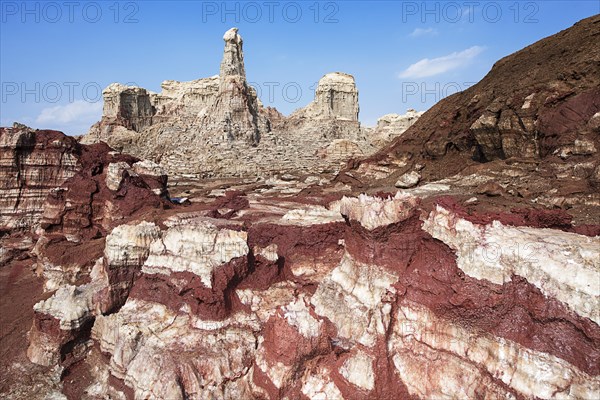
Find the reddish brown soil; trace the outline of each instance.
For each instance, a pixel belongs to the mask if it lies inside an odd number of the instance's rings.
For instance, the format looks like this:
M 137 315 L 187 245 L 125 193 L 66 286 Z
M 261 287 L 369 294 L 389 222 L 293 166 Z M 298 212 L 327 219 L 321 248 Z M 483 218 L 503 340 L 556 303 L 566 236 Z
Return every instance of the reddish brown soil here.
M 20 377 L 7 374 L 11 365 L 16 362 L 31 365 L 26 356 L 26 350 L 28 346 L 27 333 L 31 327 L 34 314 L 32 305 L 46 297 L 42 295 L 43 281 L 32 274 L 30 261 L 14 261 L 0 269 L 0 393 L 5 393 L 12 384 L 20 381 Z
M 81 360 L 67 368 L 61 377 L 63 385 L 62 393 L 66 396 L 68 400 L 77 400 L 81 399 L 85 392 L 85 389 L 94 383 L 94 378 L 92 375 L 90 366 L 86 360 Z

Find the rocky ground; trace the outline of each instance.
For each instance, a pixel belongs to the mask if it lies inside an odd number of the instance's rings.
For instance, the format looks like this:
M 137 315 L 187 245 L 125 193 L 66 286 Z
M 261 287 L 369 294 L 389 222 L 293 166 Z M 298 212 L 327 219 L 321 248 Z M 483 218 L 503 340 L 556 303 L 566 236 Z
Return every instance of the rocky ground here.
M 7 398 L 134 399 L 432 399 L 444 398 L 527 399 L 595 399 L 600 397 L 600 205 L 598 196 L 600 92 L 599 17 L 593 17 L 502 60 L 480 84 L 440 102 L 390 144 L 369 158 L 349 162 L 342 172 L 281 172 L 269 177 L 178 179 L 170 185 L 160 165 L 116 152 L 103 144 L 84 145 L 53 131 L 32 131 L 21 125 L 0 130 L 3 193 L 0 282 L 2 317 L 0 391 Z M 225 73 L 240 77 L 240 63 L 222 66 Z M 240 56 L 235 46 L 226 50 L 224 58 Z

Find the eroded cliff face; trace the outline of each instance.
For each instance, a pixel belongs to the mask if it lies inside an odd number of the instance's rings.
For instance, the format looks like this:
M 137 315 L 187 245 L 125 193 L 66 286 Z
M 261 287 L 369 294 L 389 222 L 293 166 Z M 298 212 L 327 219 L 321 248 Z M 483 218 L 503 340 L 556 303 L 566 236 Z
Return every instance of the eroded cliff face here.
M 113 228 L 135 216 L 153 211 L 157 212 L 174 207 L 168 198 L 167 177 L 159 166 L 149 161 L 139 161 L 133 157 L 115 153 L 105 145 L 93 145 L 85 148 L 83 160 L 86 169 L 65 182 L 62 186 L 52 190 L 47 198 L 41 220 L 36 232 L 38 238 L 32 252 L 36 258 L 35 267 L 46 278 L 45 286 L 46 290 L 54 290 L 66 283 L 72 283 L 86 279 L 94 263 L 94 256 L 99 255 L 105 237 L 111 237 Z M 124 272 L 129 280 L 133 272 Z
M 356 142 L 361 139 L 360 133 L 358 92 L 353 75 L 336 72 L 327 74 L 319 80 L 315 93 L 315 98 L 309 105 L 291 114 L 288 119 L 287 123 L 295 126 L 297 130 L 310 131 L 310 137 L 321 137 L 321 141 L 326 142 L 322 139 L 330 141 L 334 139 L 344 139 Z
M 448 198 L 422 200 L 407 190 L 394 195 L 346 197 L 319 206 L 290 198 L 270 199 L 251 193 L 225 218 L 211 217 L 224 208 L 216 201 L 200 210 L 177 213 L 160 222 L 132 221 L 113 230 L 89 283 L 80 287 L 64 286 L 53 297 L 35 306 L 36 317 L 28 353 L 32 361 L 49 364 L 60 360 L 68 369 L 77 354 L 71 338 L 78 338 L 87 349 L 84 363 L 94 377 L 84 392 L 90 398 L 122 397 L 141 399 L 181 398 L 268 399 L 301 398 L 375 399 L 390 398 L 596 398 L 600 390 L 600 329 L 595 305 L 600 298 L 596 277 L 600 270 L 600 238 L 549 228 L 511 226 L 515 221 L 484 222 L 485 214 L 470 218 Z M 566 275 L 560 267 L 569 264 L 572 274 Z M 80 332 L 87 322 L 87 334 Z
M 244 64 L 243 41 L 236 28 L 231 28 L 223 37 L 225 44 L 219 75 L 188 82 L 166 81 L 162 83 L 162 93 L 155 94 L 141 88 L 112 84 L 103 93 L 105 105 L 102 120 L 95 124 L 82 140 L 86 144 L 103 141 L 115 148 L 142 158 L 153 160 L 165 168 L 173 180 L 181 181 L 212 177 L 268 177 L 279 174 L 339 170 L 347 160 L 371 154 L 384 143 L 388 143 L 392 136 L 386 135 L 371 136 L 369 130 L 362 130 L 358 118 L 359 109 L 358 92 L 353 76 L 339 72 L 327 74 L 321 78 L 315 92 L 314 101 L 286 117 L 273 109 L 262 107 L 254 89 L 247 83 Z M 401 134 L 403 126 L 395 125 L 387 129 Z M 252 168 L 244 168 L 244 164 L 252 164 Z
M 38 272 L 46 278 L 46 290 L 56 290 L 60 284 L 77 282 L 88 274 L 93 262 L 89 259 L 101 251 L 102 240 L 115 227 L 135 215 L 146 212 L 150 209 L 165 209 L 173 206 L 168 198 L 166 173 L 155 163 L 115 152 L 105 144 L 81 145 L 74 139 L 56 131 L 33 130 L 22 125 L 0 130 L 3 152 L 2 201 L 0 205 L 1 222 L 4 233 L 0 239 L 0 261 L 3 266 L 12 259 L 35 259 L 34 264 Z
M 44 209 L 43 204 L 50 190 L 61 185 L 65 181 L 73 176 L 82 168 L 79 158 L 81 150 L 76 140 L 55 131 L 34 131 L 22 125 L 15 124 L 14 128 L 0 128 L 0 231 L 7 231 L 13 229 L 26 229 L 31 227 L 39 221 Z

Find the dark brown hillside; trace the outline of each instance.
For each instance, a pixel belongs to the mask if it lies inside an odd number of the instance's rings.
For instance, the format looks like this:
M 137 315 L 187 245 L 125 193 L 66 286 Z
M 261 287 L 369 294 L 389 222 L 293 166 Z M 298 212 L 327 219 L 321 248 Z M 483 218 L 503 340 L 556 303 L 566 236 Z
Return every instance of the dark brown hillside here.
M 414 169 L 418 163 L 425 166 L 420 173 L 423 181 L 433 181 L 476 169 L 497 168 L 509 162 L 526 161 L 545 166 L 559 164 L 587 164 L 578 174 L 591 186 L 585 190 L 598 186 L 600 134 L 600 14 L 581 21 L 573 26 L 498 61 L 484 79 L 468 89 L 443 99 L 422 116 L 404 135 L 371 157 L 351 164 L 339 179 L 361 187 L 381 187 L 393 185 L 399 176 Z M 385 171 L 385 178 L 380 174 L 374 178 L 373 170 Z

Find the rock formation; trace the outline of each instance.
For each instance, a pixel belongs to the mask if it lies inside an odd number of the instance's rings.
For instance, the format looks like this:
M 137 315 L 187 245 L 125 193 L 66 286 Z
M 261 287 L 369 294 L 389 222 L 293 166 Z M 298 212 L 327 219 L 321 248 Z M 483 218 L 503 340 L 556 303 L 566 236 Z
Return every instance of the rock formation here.
M 18 240 L 8 238 L 0 242 L 0 261 L 4 264 L 14 258 L 35 256 L 37 271 L 46 278 L 45 289 L 54 290 L 64 283 L 78 282 L 81 277 L 87 275 L 94 262 L 86 258 L 98 252 L 101 239 L 124 220 L 152 208 L 163 209 L 173 206 L 168 199 L 167 176 L 158 165 L 150 161 L 141 161 L 131 156 L 117 153 L 104 144 L 82 145 L 75 140 L 57 131 L 35 131 L 24 126 L 13 127 L 0 130 L 3 156 L 2 201 L 0 209 L 3 230 L 14 235 L 19 232 Z
M 391 135 L 371 137 L 368 131 L 362 131 L 358 118 L 359 109 L 358 92 L 352 75 L 338 72 L 327 74 L 320 79 L 313 102 L 286 118 L 273 109 L 263 109 L 253 88 L 247 84 L 244 65 L 243 40 L 234 27 L 224 34 L 225 47 L 219 75 L 190 82 L 165 81 L 159 94 L 149 92 L 141 88 L 112 84 L 103 93 L 105 105 L 102 120 L 93 126 L 81 142 L 88 143 L 104 141 L 116 149 L 160 163 L 175 181 L 185 181 L 201 177 L 230 177 L 234 176 L 263 177 L 289 172 L 296 173 L 337 169 L 350 157 L 361 157 L 372 153 L 378 146 L 391 140 Z M 398 124 L 388 130 L 401 131 L 405 126 Z M 240 167 L 240 164 L 252 164 L 252 168 Z
M 600 389 L 598 364 L 600 337 L 596 304 L 600 298 L 600 289 L 593 277 L 600 273 L 600 238 L 537 227 L 516 227 L 502 216 L 490 223 L 483 222 L 484 215 L 469 215 L 443 196 L 428 206 L 412 194 L 399 192 L 394 197 L 344 197 L 325 206 L 278 200 L 248 201 L 228 219 L 214 219 L 205 211 L 188 212 L 167 218 L 160 223 L 135 222 L 117 227 L 106 241 L 106 248 L 90 283 L 77 288 L 65 286 L 49 299 L 35 306 L 36 314 L 29 355 L 33 362 L 48 363 L 60 361 L 68 368 L 82 350 L 65 345 L 75 338 L 92 338 L 86 361 L 95 374 L 88 392 L 100 397 L 123 396 L 134 398 L 292 398 L 297 397 L 370 398 L 439 397 L 448 392 L 461 397 L 544 398 L 594 398 Z M 563 274 L 562 265 L 571 264 L 572 275 Z M 84 334 L 80 329 L 92 320 L 94 326 Z M 116 304 L 124 304 L 116 313 L 111 312 Z M 540 365 L 547 373 L 540 377 Z
M 80 147 L 76 140 L 55 131 L 34 131 L 25 126 L 16 124 L 13 128 L 0 128 L 0 231 L 6 231 L 19 228 L 26 229 L 36 225 L 44 211 L 43 205 L 50 190 L 61 185 L 65 181 L 73 176 L 82 168 L 79 161 Z
M 600 80 L 597 65 L 600 60 L 600 51 L 596 45 L 598 37 L 598 18 L 587 18 L 571 28 L 534 44 L 497 62 L 489 73 L 476 85 L 442 100 L 425 113 L 418 121 L 390 145 L 348 170 L 352 180 L 370 179 L 371 171 L 379 171 L 377 185 L 384 182 L 393 183 L 401 175 L 415 168 L 418 164 L 426 167 L 421 173 L 426 182 L 450 177 L 462 171 L 465 175 L 487 162 L 486 170 L 502 170 L 507 163 L 513 166 L 519 162 L 535 163 L 540 180 L 554 177 L 565 181 L 560 186 L 573 186 L 574 182 L 587 193 L 598 190 L 594 172 L 600 163 L 597 150 L 600 146 L 598 131 L 598 117 L 600 110 Z M 544 196 L 546 188 L 540 190 L 535 195 Z
M 370 140 L 375 148 L 380 149 L 392 141 L 405 132 L 408 128 L 414 124 L 423 113 L 409 108 L 406 113 L 402 115 L 396 114 L 387 114 L 378 119 L 376 127 L 372 128 L 363 128 L 367 131 L 363 134 L 371 139 Z
M 502 61 L 470 92 L 457 96 L 436 106 L 381 152 L 364 160 L 353 161 L 332 181 L 317 172 L 303 178 L 283 173 L 265 180 L 217 179 L 197 181 L 186 206 L 167 202 L 166 174 L 160 165 L 115 152 L 104 144 L 78 145 L 74 174 L 49 192 L 41 213 L 29 206 L 39 222 L 28 239 L 13 229 L 0 238 L 0 244 L 19 243 L 22 257 L 12 257 L 0 271 L 0 290 L 18 301 L 0 303 L 0 316 L 12 330 L 0 337 L 6 374 L 0 376 L 0 392 L 7 397 L 89 399 L 464 399 L 595 399 L 600 397 L 600 204 L 597 199 L 598 169 L 598 121 L 596 72 L 598 49 L 590 39 L 600 32 L 600 17 L 595 16 Z M 242 125 L 230 141 L 257 156 L 262 145 L 276 139 L 277 124 L 308 124 L 308 114 L 316 126 L 334 117 L 357 129 L 351 78 L 329 76 L 310 107 L 284 119 L 271 110 L 264 112 L 278 121 L 255 142 Z M 189 108 L 174 106 L 189 101 L 207 108 L 196 117 L 217 120 L 223 116 L 210 108 L 229 95 L 220 90 L 223 77 L 244 92 L 241 39 L 234 30 L 227 33 L 223 76 L 184 84 L 164 84 L 165 109 L 184 125 Z M 323 138 L 321 151 L 359 152 L 359 140 Z M 46 289 L 11 291 L 33 269 L 38 273 Z M 531 90 L 526 79 L 502 83 L 510 74 L 532 72 L 540 82 L 534 97 L 520 97 Z M 57 132 L 37 132 L 35 142 L 71 143 Z M 158 107 L 144 136 L 170 125 L 158 119 L 163 111 Z M 568 85 L 573 93 L 559 98 L 546 96 L 551 85 Z M 565 77 L 557 83 L 566 59 L 580 79 Z M 9 344 L 23 340 L 28 329 L 28 347 L 12 353 Z M 568 58 L 575 42 L 588 51 L 583 56 Z M 385 130 L 387 122 L 403 126 L 402 118 L 386 117 L 377 129 Z M 56 147 L 44 145 L 56 172 Z M 320 102 L 324 98 L 344 100 L 329 109 Z M 5 154 L 23 154 L 12 141 Z M 5 173 L 7 189 L 16 186 Z
M 219 159 L 213 160 L 209 157 L 224 152 L 230 152 L 232 161 L 260 143 L 261 137 L 269 132 L 269 122 L 259 111 L 259 105 L 255 90 L 247 84 L 246 80 L 242 46 L 243 42 L 235 27 L 224 34 L 225 48 L 219 76 L 188 82 L 166 81 L 162 83 L 162 92 L 158 94 L 149 92 L 141 88 L 112 84 L 103 93 L 105 105 L 102 120 L 93 126 L 89 134 L 81 141 L 88 143 L 103 141 L 120 150 L 159 162 L 170 172 L 178 176 L 186 173 L 194 175 L 227 174 L 219 171 Z M 231 176 L 237 171 L 230 171 Z
M 336 72 L 327 74 L 320 79 L 316 88 L 314 100 L 307 106 L 291 114 L 288 119 L 290 124 L 295 124 L 294 128 L 302 131 L 312 130 L 311 137 L 320 137 L 327 140 L 338 139 L 344 139 L 356 141 L 360 139 L 360 124 L 358 120 L 359 110 L 358 93 L 353 76 L 344 73 Z
M 144 89 L 136 87 L 129 87 L 117 83 L 113 83 L 103 91 L 104 104 L 103 109 L 103 116 L 114 123 L 137 132 L 141 131 L 146 127 L 152 125 L 152 117 L 154 113 L 153 106 L 150 99 L 150 94 Z
M 209 108 L 201 122 L 202 129 L 212 133 L 208 134 L 225 143 L 241 141 L 252 146 L 258 145 L 261 139 L 261 133 L 266 133 L 269 129 L 268 123 L 265 118 L 259 115 L 259 106 L 255 90 L 247 84 L 243 56 L 243 41 L 236 28 L 232 28 L 222 37 L 225 42 L 224 54 L 221 64 L 219 78 L 219 92 L 214 102 Z

